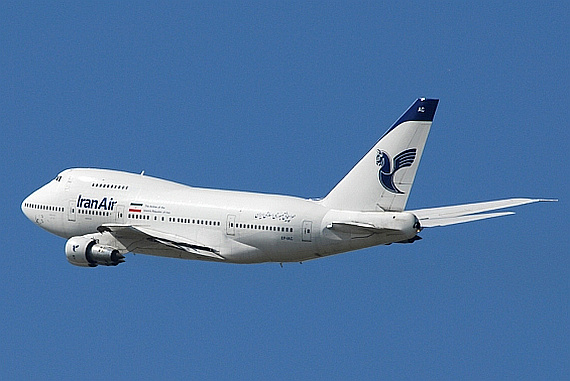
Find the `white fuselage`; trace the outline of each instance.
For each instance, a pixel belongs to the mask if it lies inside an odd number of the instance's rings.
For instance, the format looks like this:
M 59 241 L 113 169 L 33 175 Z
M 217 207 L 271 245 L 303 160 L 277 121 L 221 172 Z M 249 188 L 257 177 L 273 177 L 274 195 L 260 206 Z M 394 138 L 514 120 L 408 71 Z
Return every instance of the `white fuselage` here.
M 28 197 L 22 204 L 22 210 L 30 220 L 51 233 L 67 238 L 97 233 L 99 228 L 105 224 L 116 224 L 146 228 L 166 233 L 173 237 L 180 237 L 217 250 L 226 262 L 239 263 L 280 262 L 301 261 L 376 245 L 405 241 L 413 238 L 417 232 L 414 226 L 415 216 L 405 212 L 354 212 L 329 209 L 322 202 L 287 196 L 196 188 L 147 176 L 110 170 L 92 169 L 68 169 Z M 373 234 L 362 231 L 331 229 L 332 223 L 337 221 L 363 223 L 373 226 L 391 227 L 386 234 Z M 150 250 L 134 244 L 123 251 L 188 259 L 204 259 L 176 249 Z
M 302 261 L 377 245 L 396 243 L 411 243 L 421 238 L 416 235 L 424 228 L 452 225 L 514 214 L 509 211 L 489 212 L 515 206 L 550 200 L 518 198 L 405 211 L 406 205 L 438 103 L 437 99 L 418 98 L 332 190 L 320 201 L 287 196 L 196 188 L 142 175 L 103 169 L 68 169 L 24 200 L 21 207 L 25 215 L 36 224 L 49 232 L 68 239 L 65 246 L 65 255 L 71 264 L 84 267 L 115 266 L 123 262 L 127 252 L 178 258 L 237 263 L 284 262 Z

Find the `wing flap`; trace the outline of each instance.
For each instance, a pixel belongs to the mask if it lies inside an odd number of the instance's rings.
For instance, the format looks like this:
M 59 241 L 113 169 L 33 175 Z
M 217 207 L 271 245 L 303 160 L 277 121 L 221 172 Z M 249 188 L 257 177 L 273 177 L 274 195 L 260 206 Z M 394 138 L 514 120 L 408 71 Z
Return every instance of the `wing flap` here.
M 188 239 L 184 237 L 155 230 L 144 227 L 122 224 L 104 224 L 97 229 L 101 232 L 108 232 L 114 236 L 119 241 L 125 240 L 135 242 L 144 240 L 187 252 L 196 255 L 219 260 L 225 260 L 218 250 Z

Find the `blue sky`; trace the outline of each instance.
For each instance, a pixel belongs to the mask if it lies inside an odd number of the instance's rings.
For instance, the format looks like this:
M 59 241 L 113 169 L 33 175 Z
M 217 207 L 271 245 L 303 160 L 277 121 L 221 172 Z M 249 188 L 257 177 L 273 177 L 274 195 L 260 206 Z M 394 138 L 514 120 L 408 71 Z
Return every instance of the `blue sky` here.
M 0 6 L 0 87 L 2 238 L 0 277 L 0 379 L 328 379 L 562 379 L 570 377 L 568 216 L 569 156 L 568 108 L 570 28 L 566 4 L 530 1 L 497 2 L 321 3 L 221 2 L 125 3 L 3 2 Z M 125 264 L 112 268 L 83 269 L 68 265 L 63 251 L 64 241 L 36 227 L 21 214 L 20 201 L 66 167 L 98 167 L 140 172 L 196 186 L 318 197 L 325 195 L 417 97 L 441 98 L 408 207 L 417 208 L 517 196 L 560 198 L 558 203 L 518 207 L 516 216 L 421 232 L 424 239 L 411 245 L 377 247 L 300 264 L 228 265 L 129 255 Z

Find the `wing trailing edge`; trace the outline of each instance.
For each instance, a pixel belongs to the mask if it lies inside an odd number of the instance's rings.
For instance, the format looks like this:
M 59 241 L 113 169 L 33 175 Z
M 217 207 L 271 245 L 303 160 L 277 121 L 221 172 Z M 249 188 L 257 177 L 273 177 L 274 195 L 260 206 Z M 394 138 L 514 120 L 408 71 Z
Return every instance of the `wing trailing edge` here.
M 484 213 L 486 212 L 533 203 L 542 202 L 555 202 L 558 200 L 552 199 L 539 199 L 517 198 L 508 199 L 442 207 L 414 210 L 408 211 L 414 214 L 420 222 L 421 226 L 425 228 L 451 225 L 504 216 L 515 214 L 512 212 Z

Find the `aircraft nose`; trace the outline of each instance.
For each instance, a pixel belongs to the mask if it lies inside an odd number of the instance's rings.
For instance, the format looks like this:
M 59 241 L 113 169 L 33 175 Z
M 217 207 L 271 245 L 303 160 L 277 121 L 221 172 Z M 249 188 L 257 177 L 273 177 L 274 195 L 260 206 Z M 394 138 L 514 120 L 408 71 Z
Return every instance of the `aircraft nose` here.
M 21 205 L 21 209 L 23 213 L 29 220 L 33 221 L 32 210 L 33 201 L 32 203 L 33 197 L 32 199 L 33 194 L 24 199 Z
M 21 207 L 22 211 L 27 218 L 36 225 L 49 232 L 59 236 L 66 237 L 65 227 L 63 225 L 63 220 L 65 209 L 58 198 L 57 189 L 53 182 L 51 182 L 38 189 L 23 200 Z
M 46 210 L 46 205 L 50 204 L 47 202 L 44 187 L 42 187 L 31 194 L 25 199 L 23 201 L 21 205 L 21 209 L 23 213 L 28 219 L 37 224 L 37 214 Z

